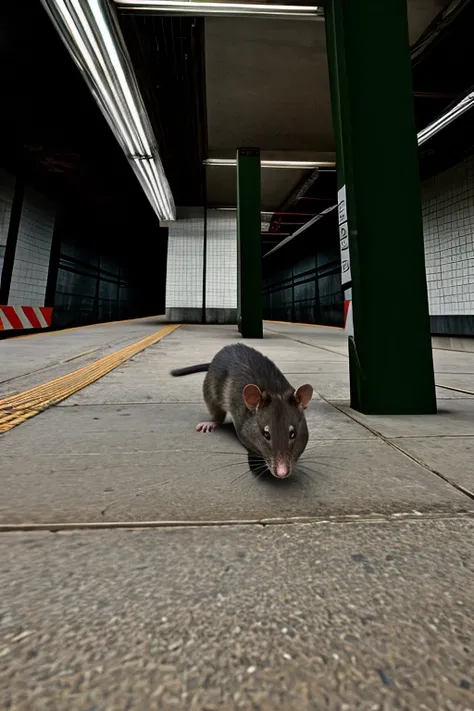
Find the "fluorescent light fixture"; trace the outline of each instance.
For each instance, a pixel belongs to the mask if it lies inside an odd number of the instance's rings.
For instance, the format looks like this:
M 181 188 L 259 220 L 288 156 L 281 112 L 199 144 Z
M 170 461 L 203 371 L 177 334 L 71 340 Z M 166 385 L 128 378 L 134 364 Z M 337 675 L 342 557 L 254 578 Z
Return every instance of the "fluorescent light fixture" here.
M 261 160 L 261 167 L 269 169 L 286 169 L 311 170 L 316 168 L 327 169 L 335 169 L 336 164 L 332 161 L 303 161 L 281 160 Z M 211 158 L 203 161 L 204 165 L 211 167 L 235 167 L 237 163 L 236 159 L 229 159 Z
M 129 55 L 116 17 L 109 0 L 40 0 L 82 74 L 105 118 L 128 159 L 152 207 L 160 220 L 174 220 L 176 215 L 174 201 L 161 161 L 157 144 L 138 86 Z
M 417 137 L 418 141 L 418 145 L 421 145 L 442 130 L 452 122 L 467 111 L 474 107 L 474 92 L 472 92 L 466 96 L 452 108 L 432 123 L 418 133 Z
M 224 207 L 208 208 L 213 210 L 222 211 L 230 211 L 235 212 L 237 209 L 237 207 L 233 207 L 229 206 L 230 207 Z M 274 215 L 275 211 L 261 211 L 261 213 L 260 213 L 262 217 L 270 217 L 270 218 Z
M 259 17 L 263 18 L 320 20 L 324 19 L 324 12 L 322 7 L 318 6 L 293 5 L 279 4 L 251 3 L 218 2 L 195 0 L 114 0 L 119 10 L 155 14 L 203 16 Z

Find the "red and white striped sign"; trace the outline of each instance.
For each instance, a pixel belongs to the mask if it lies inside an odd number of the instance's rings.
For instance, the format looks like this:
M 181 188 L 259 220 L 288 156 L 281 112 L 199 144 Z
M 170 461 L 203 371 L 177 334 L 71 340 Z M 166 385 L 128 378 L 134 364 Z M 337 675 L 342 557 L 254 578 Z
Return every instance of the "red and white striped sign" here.
M 353 335 L 353 331 L 352 308 L 352 299 L 348 300 L 345 300 L 344 305 L 344 329 L 347 335 Z
M 50 327 L 52 320 L 52 307 L 29 306 L 0 306 L 0 331 L 5 330 L 9 330 L 38 329 Z

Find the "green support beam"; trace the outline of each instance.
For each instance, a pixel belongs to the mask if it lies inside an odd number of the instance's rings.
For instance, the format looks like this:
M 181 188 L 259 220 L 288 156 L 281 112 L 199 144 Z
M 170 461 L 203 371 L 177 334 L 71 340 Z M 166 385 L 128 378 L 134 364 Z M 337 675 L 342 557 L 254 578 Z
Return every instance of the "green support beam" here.
M 261 176 L 260 153 L 259 149 L 250 149 L 242 148 L 237 150 L 237 230 L 238 252 L 238 328 L 244 338 L 263 338 L 263 308 L 261 274 Z
M 345 290 L 352 288 L 352 301 L 354 336 L 349 338 L 351 407 L 366 414 L 424 414 L 436 412 L 436 402 L 425 269 L 417 141 L 414 117 L 406 0 L 326 0 L 325 5 L 327 42 L 338 169 L 339 215 L 343 286 Z

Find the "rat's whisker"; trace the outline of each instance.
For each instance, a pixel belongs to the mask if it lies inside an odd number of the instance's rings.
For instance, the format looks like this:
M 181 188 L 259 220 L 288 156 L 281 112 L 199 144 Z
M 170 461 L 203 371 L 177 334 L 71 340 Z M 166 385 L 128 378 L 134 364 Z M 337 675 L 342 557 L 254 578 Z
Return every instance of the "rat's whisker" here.
M 262 473 L 266 471 L 268 467 L 267 467 L 266 463 L 264 463 L 255 468 L 251 468 L 251 470 L 250 471 L 255 474 L 260 473 L 258 472 Z
M 302 467 L 299 467 L 294 471 L 298 474 L 302 474 L 302 475 L 307 477 L 310 481 L 315 481 L 315 478 L 311 475 L 315 473 L 311 471 L 311 473 Z
M 264 473 L 267 468 L 266 463 L 264 463 L 255 468 L 250 468 L 243 472 L 238 475 L 230 482 L 230 485 L 234 484 L 237 481 L 250 473 L 257 475 L 257 480 L 260 475 Z
M 241 473 L 230 482 L 229 485 L 230 486 L 232 485 L 250 473 L 252 472 L 250 471 L 252 470 L 248 469 L 247 470 Z
M 248 464 L 247 460 L 243 460 L 243 461 L 236 462 L 219 466 L 210 470 L 209 469 L 209 473 L 222 469 L 226 469 L 231 467 L 240 466 Z
M 251 483 L 247 491 L 247 495 L 249 494 L 251 490 L 256 484 L 262 475 L 263 475 L 264 471 L 261 471 L 260 473 L 256 475 L 255 479 Z
M 302 470 L 302 469 L 298 469 L 294 471 L 297 475 L 301 475 L 307 479 L 311 482 L 313 482 L 316 480 L 307 472 Z
M 265 462 L 265 458 L 263 456 L 255 454 L 250 454 L 248 458 L 250 461 L 259 462 Z

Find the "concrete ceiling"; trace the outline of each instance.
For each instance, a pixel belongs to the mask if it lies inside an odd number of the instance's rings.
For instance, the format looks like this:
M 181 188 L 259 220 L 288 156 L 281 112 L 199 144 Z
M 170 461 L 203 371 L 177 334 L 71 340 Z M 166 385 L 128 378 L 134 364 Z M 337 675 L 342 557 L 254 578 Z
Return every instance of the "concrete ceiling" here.
M 207 18 L 205 24 L 207 117 L 209 157 L 234 157 L 238 146 L 259 146 L 263 156 L 284 159 L 335 160 L 335 148 L 332 126 L 324 23 L 282 20 Z M 276 210 L 307 174 L 294 170 L 267 170 L 262 171 L 262 204 L 264 210 Z M 236 192 L 234 168 L 207 167 L 208 204 L 212 206 L 234 206 Z M 408 0 L 409 33 L 411 45 L 416 41 L 446 4 L 446 0 Z

